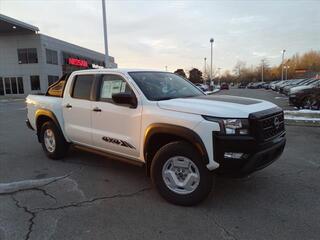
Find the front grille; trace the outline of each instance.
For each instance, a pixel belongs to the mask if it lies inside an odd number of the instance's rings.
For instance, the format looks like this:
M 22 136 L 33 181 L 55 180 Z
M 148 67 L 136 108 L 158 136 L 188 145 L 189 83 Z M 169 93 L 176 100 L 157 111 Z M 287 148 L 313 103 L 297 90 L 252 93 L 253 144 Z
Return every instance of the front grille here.
M 284 116 L 282 111 L 281 113 L 280 113 L 258 120 L 259 124 L 262 128 L 262 130 L 263 140 L 265 141 L 269 140 L 274 137 L 278 135 L 284 131 Z
M 278 111 L 269 111 L 259 112 L 251 115 L 251 123 L 252 131 L 257 140 L 261 141 L 262 142 L 270 140 L 280 135 L 285 131 L 284 120 L 284 116 L 283 111 L 282 111 L 278 109 L 273 109 Z

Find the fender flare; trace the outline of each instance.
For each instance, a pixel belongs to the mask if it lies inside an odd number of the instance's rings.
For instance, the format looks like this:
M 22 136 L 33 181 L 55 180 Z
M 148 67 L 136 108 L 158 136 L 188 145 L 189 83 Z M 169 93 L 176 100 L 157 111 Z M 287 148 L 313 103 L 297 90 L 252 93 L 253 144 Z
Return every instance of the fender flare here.
M 198 149 L 201 154 L 204 161 L 205 161 L 205 165 L 209 163 L 208 153 L 202 140 L 198 134 L 192 130 L 188 128 L 176 125 L 170 124 L 160 123 L 150 124 L 145 133 L 145 135 L 143 149 L 144 158 L 147 164 L 149 164 L 147 160 L 147 155 L 148 145 L 151 138 L 153 136 L 156 134 L 167 134 L 174 135 L 181 138 L 186 140 L 191 143 Z
M 45 116 L 51 119 L 55 124 L 61 132 L 65 139 L 64 133 L 61 128 L 60 124 L 57 118 L 53 112 L 50 110 L 41 108 L 37 110 L 35 114 L 35 119 L 37 134 L 38 140 L 40 143 L 40 132 L 38 126 L 38 118 L 42 116 Z

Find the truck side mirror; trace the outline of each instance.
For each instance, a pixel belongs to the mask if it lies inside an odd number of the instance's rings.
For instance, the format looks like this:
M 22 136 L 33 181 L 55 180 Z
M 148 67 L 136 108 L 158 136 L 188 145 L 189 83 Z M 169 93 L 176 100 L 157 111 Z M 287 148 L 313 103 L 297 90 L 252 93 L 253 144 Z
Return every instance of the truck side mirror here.
M 116 93 L 112 94 L 112 99 L 115 103 L 120 104 L 126 104 L 130 105 L 131 108 L 136 108 L 137 106 L 137 100 L 134 94 L 130 92 L 119 92 L 121 93 Z

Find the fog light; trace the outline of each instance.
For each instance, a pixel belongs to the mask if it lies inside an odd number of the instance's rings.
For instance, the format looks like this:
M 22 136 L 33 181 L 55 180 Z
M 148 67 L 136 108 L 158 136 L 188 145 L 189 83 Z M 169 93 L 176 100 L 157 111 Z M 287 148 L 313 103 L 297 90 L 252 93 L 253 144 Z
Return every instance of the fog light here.
M 227 158 L 240 159 L 243 155 L 243 153 L 239 153 L 229 152 L 225 152 L 224 157 Z
M 248 129 L 240 129 L 239 133 L 240 131 L 240 135 L 248 135 L 249 133 Z

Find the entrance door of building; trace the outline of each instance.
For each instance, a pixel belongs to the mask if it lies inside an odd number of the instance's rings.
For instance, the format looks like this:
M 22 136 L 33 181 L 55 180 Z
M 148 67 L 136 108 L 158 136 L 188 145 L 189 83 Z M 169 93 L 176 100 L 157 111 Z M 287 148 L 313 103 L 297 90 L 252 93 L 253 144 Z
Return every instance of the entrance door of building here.
M 4 86 L 2 77 L 0 77 L 0 96 L 3 96 L 4 94 Z
M 0 95 L 4 95 L 19 94 L 24 94 L 24 89 L 23 78 L 21 77 L 5 77 L 1 78 L 0 76 Z

